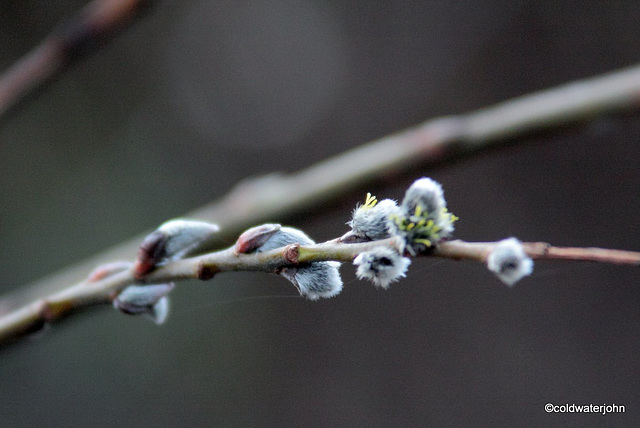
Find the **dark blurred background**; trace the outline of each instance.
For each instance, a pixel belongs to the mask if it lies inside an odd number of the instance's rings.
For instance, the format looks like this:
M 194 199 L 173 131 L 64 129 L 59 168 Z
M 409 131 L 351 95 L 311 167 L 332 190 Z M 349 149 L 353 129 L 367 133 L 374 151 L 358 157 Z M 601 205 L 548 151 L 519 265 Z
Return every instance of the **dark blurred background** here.
M 8 292 L 224 195 L 239 179 L 274 171 L 295 171 L 331 155 L 436 116 L 465 112 L 519 95 L 635 64 L 640 58 L 640 2 L 568 2 L 551 1 L 413 2 L 288 0 L 279 2 L 189 0 L 159 2 L 142 20 L 96 54 L 78 63 L 0 121 L 0 291 Z M 407 279 L 384 291 L 355 279 L 352 266 L 342 266 L 345 289 L 338 298 L 317 302 L 304 301 L 286 280 L 272 275 L 244 273 L 218 275 L 212 282 L 182 282 L 173 294 L 171 317 L 161 328 L 141 319 L 123 316 L 108 308 L 94 311 L 0 352 L 0 415 L 2 426 L 315 426 L 320 427 L 465 426 L 633 426 L 640 416 L 639 269 L 625 266 L 538 262 L 534 274 L 510 290 L 478 264 L 420 259 L 413 262 Z M 352 207 L 369 191 L 381 197 L 400 198 L 412 180 L 427 174 L 443 184 L 451 211 L 460 217 L 455 236 L 470 240 L 495 240 L 510 236 L 567 245 L 640 249 L 638 210 L 640 117 L 629 114 L 529 137 L 501 149 L 407 173 L 386 174 L 347 197 L 299 216 L 273 220 L 302 228 L 318 241 L 342 235 Z M 28 1 L 0 3 L 0 65 L 3 70 L 32 48 L 62 20 L 84 5 L 85 1 Z M 546 414 L 544 404 L 617 404 L 627 406 L 625 415 Z

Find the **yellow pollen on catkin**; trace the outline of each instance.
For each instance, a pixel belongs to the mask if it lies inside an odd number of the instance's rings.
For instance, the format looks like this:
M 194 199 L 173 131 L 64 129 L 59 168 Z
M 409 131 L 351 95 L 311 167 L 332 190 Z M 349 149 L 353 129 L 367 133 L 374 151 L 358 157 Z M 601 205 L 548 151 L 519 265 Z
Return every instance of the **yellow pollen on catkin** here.
M 372 193 L 367 193 L 365 204 L 361 207 L 364 209 L 370 209 L 374 207 L 377 203 L 378 202 L 376 197 L 372 195 L 370 194 Z
M 425 245 L 426 247 L 430 247 L 432 246 L 432 242 L 430 240 L 426 239 L 415 239 L 414 242 L 417 243 L 421 243 Z

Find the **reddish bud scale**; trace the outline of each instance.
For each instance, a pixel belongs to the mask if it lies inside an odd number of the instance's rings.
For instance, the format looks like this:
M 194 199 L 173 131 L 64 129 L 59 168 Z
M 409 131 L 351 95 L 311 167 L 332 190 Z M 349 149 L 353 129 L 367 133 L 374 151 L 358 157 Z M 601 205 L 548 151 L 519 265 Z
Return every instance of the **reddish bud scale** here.
M 155 231 L 147 236 L 141 245 L 138 252 L 138 257 L 134 266 L 134 276 L 139 280 L 154 269 L 160 260 L 164 257 L 165 247 L 168 239 L 167 235 L 159 231 Z
M 260 226 L 254 227 L 244 232 L 238 239 L 234 247 L 235 254 L 248 254 L 263 246 L 273 235 L 281 229 L 280 224 L 265 224 Z

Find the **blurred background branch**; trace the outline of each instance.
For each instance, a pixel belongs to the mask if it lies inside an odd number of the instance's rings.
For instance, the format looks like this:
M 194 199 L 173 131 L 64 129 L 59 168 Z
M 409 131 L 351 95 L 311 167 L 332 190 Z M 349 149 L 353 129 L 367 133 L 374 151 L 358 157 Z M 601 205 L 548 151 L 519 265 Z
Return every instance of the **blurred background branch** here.
M 71 65 L 81 58 L 94 52 L 97 48 L 110 40 L 117 32 L 133 22 L 144 8 L 150 4 L 153 0 L 93 0 L 73 17 L 69 19 L 59 26 L 38 46 L 14 64 L 0 76 L 0 118 L 18 103 L 33 91 L 43 85 L 66 67 Z

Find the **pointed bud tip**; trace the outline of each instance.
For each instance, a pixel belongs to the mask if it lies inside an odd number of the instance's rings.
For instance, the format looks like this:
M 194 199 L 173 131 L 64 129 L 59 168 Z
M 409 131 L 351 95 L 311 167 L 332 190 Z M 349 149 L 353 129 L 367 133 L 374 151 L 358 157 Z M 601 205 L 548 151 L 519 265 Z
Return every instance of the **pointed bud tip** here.
M 160 325 L 164 324 L 169 314 L 169 299 L 167 295 L 158 301 L 152 308 L 148 315 L 151 319 L 156 325 Z
M 140 279 L 153 270 L 160 261 L 165 258 L 165 249 L 169 236 L 159 230 L 156 230 L 145 237 L 145 238 L 139 248 L 137 258 L 134 267 L 134 275 L 136 279 Z

